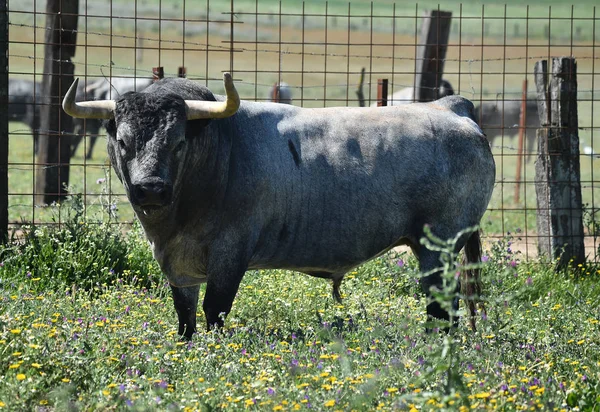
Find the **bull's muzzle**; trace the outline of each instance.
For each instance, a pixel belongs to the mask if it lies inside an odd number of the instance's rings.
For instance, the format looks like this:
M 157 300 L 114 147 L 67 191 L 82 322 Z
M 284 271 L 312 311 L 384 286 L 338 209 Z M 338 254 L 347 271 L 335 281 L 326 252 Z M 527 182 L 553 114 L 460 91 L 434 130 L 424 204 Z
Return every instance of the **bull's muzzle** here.
M 132 203 L 143 208 L 153 208 L 165 206 L 171 203 L 173 190 L 172 185 L 168 184 L 161 180 L 152 180 L 150 181 L 146 181 L 133 185 L 132 192 Z

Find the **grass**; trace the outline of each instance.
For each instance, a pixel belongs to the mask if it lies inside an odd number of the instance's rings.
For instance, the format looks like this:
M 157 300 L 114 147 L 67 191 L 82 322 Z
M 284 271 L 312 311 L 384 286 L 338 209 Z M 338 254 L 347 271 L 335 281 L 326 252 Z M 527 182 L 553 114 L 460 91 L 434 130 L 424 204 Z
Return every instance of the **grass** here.
M 349 273 L 342 287 L 343 305 L 332 300 L 328 282 L 285 271 L 251 271 L 245 276 L 224 331 L 198 333 L 189 344 L 176 338 L 176 317 L 169 291 L 137 226 L 132 232 L 115 223 L 114 204 L 118 207 L 118 221 L 133 219 L 116 177 L 107 169 L 104 142 L 100 141 L 90 163 L 77 154 L 71 166 L 72 193 L 81 193 L 87 209 L 79 209 L 77 197 L 60 205 L 41 208 L 32 206 L 33 161 L 31 138 L 21 125 L 12 122 L 10 146 L 10 221 L 33 220 L 64 225 L 20 229 L 18 241 L 0 249 L 0 408 L 11 410 L 395 410 L 598 410 L 600 406 L 600 267 L 588 263 L 556 274 L 553 262 L 527 260 L 513 251 L 515 239 L 487 240 L 484 270 L 487 316 L 478 320 L 477 332 L 470 331 L 465 319 L 452 334 L 425 334 L 425 303 L 419 291 L 417 263 L 409 254 L 393 251 Z M 414 17 L 400 19 L 394 60 L 389 58 L 390 46 L 373 47 L 374 60 L 360 43 L 368 44 L 370 23 L 353 16 L 352 54 L 365 57 L 345 57 L 347 37 L 346 22 L 328 23 L 328 45 L 311 46 L 300 56 L 300 46 L 288 45 L 281 55 L 274 45 L 260 44 L 260 52 L 240 47 L 233 62 L 244 98 L 261 98 L 282 70 L 287 82 L 304 86 L 302 104 L 308 106 L 353 104 L 354 76 L 324 74 L 326 67 L 357 73 L 364 65 L 373 71 L 369 92 L 374 95 L 374 78 L 388 75 L 396 87 L 412 84 Z M 141 23 L 136 33 L 121 19 L 114 19 L 113 49 L 107 49 L 110 19 L 89 18 L 89 33 L 82 32 L 78 41 L 89 46 L 76 55 L 77 74 L 135 74 L 147 76 L 151 67 L 164 63 L 168 74 L 185 61 L 191 79 L 215 79 L 231 62 L 229 53 L 200 51 L 208 38 L 202 24 L 187 24 L 184 37 L 180 25 L 165 22 L 159 43 L 156 23 Z M 501 91 L 518 92 L 524 73 L 531 73 L 531 56 L 569 54 L 569 48 L 560 46 L 572 31 L 553 21 L 551 45 L 541 35 L 545 20 L 532 21 L 527 60 L 523 39 L 510 37 L 515 25 L 522 22 L 523 7 L 512 0 L 507 5 L 509 47 L 501 45 L 502 32 L 494 18 L 503 15 L 505 8 L 485 3 L 490 26 L 464 24 L 461 50 L 451 45 L 445 74 L 461 93 L 474 99 Z M 487 234 L 514 232 L 534 233 L 534 217 L 517 209 L 535 205 L 530 184 L 519 205 L 512 202 L 515 160 L 505 142 L 494 148 L 500 176 L 491 207 L 504 210 L 489 212 L 482 223 Z M 16 26 L 19 21 L 41 27 L 43 17 L 11 13 L 10 72 L 22 77 L 41 70 L 43 30 Z M 584 28 L 573 53 L 579 60 L 579 91 L 594 88 L 588 21 L 575 21 Z M 277 21 L 266 16 L 255 30 L 246 16 L 236 39 L 277 40 Z M 581 165 L 587 187 L 583 199 L 593 203 L 594 160 L 588 159 Z M 283 40 L 294 41 L 302 37 L 298 19 L 284 19 Z M 376 18 L 375 43 L 389 43 L 390 19 Z M 211 25 L 209 43 L 217 46 L 228 40 L 228 26 Z M 314 19 L 306 40 L 322 44 L 324 18 Z M 580 127 L 592 127 L 592 103 L 581 101 Z M 552 17 L 570 17 L 571 7 L 552 2 Z M 146 37 L 143 56 L 136 61 L 133 35 Z M 578 2 L 574 15 L 589 17 L 593 2 Z M 463 7 L 463 16 L 481 16 L 481 3 Z M 548 3 L 536 3 L 530 15 L 548 16 Z M 370 2 L 361 0 L 352 4 L 353 14 L 370 10 Z M 163 16 L 182 12 L 168 1 L 162 2 Z M 376 2 L 376 13 L 390 14 L 391 2 Z M 346 12 L 347 3 L 330 1 L 330 12 Z M 279 3 L 261 1 L 260 10 L 271 12 Z M 308 10 L 323 13 L 323 2 L 307 4 Z M 213 0 L 211 17 L 226 19 Z M 585 129 L 582 134 L 598 153 L 598 144 Z M 404 9 L 398 4 L 397 12 L 414 14 L 414 4 Z M 235 5 L 253 10 L 254 2 L 239 1 Z M 124 2 L 113 2 L 120 16 L 124 15 Z M 209 80 L 210 87 L 219 93 L 220 81 Z M 524 168 L 529 181 L 533 175 L 531 163 Z M 456 13 L 459 2 L 445 3 Z M 143 13 L 157 13 L 150 3 Z M 476 45 L 483 36 L 487 48 Z M 427 1 L 418 7 L 437 6 Z M 305 66 L 306 74 L 294 72 Z
M 277 270 L 247 272 L 223 331 L 199 332 L 191 342 L 180 342 L 176 335 L 176 317 L 168 287 L 160 278 L 145 241 L 137 231 L 124 244 L 123 254 L 136 258 L 118 272 L 109 259 L 83 282 L 82 277 L 75 282 L 48 264 L 24 269 L 23 261 L 35 253 L 26 247 L 3 250 L 0 271 L 0 406 L 9 410 L 197 410 L 511 410 L 597 410 L 600 405 L 600 305 L 600 267 L 586 264 L 557 274 L 548 262 L 524 262 L 519 254 L 510 250 L 510 237 L 493 244 L 485 252 L 483 271 L 486 294 L 487 316 L 479 319 L 477 332 L 470 331 L 465 320 L 451 333 L 424 334 L 425 303 L 419 291 L 417 263 L 410 254 L 391 252 L 349 273 L 342 287 L 344 302 L 339 306 L 330 296 L 330 283 L 300 274 Z M 86 262 L 86 251 L 99 248 L 83 242 L 74 256 L 72 247 L 54 232 L 37 234 L 40 243 L 54 245 L 45 260 L 59 261 L 71 254 L 73 263 Z M 77 233 L 96 240 L 93 227 L 104 233 L 105 227 L 77 225 Z M 131 270 L 146 267 L 150 282 L 142 285 L 140 277 L 131 277 Z M 111 243 L 124 234 L 113 231 Z M 110 256 L 121 256 L 114 247 Z M 204 322 L 203 313 L 198 314 L 200 325 Z

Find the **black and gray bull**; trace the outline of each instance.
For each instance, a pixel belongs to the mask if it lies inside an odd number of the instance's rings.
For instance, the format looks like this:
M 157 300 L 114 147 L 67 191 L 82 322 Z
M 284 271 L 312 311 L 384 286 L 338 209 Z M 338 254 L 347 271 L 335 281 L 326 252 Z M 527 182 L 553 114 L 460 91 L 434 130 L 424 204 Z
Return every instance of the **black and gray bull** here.
M 272 102 L 286 104 L 292 104 L 292 88 L 288 84 L 284 82 L 279 82 L 281 83 L 276 83 L 270 88 L 268 98 L 267 96 L 267 101 Z
M 420 245 L 426 223 L 438 237 L 450 238 L 462 230 L 478 224 L 487 207 L 494 186 L 495 166 L 489 144 L 474 120 L 472 103 L 457 95 L 431 103 L 382 108 L 306 108 L 270 103 L 240 102 L 230 74 L 224 74 L 226 98 L 215 97 L 210 90 L 185 79 L 162 79 L 139 93 L 128 93 L 113 101 L 74 103 L 75 83 L 63 102 L 64 111 L 75 117 L 107 118 L 108 155 L 153 248 L 153 253 L 171 285 L 175 306 L 179 319 L 179 333 L 189 339 L 195 331 L 199 284 L 207 282 L 203 306 L 208 328 L 222 325 L 231 308 L 241 280 L 246 270 L 280 268 L 334 280 L 334 296 L 339 297 L 339 286 L 346 272 L 396 246 L 410 244 L 425 272 L 441 267 L 440 253 Z M 481 255 L 479 232 L 459 240 L 458 250 L 465 246 L 467 261 L 478 261 Z M 435 272 L 420 280 L 425 293 L 442 285 L 441 273 Z M 430 298 L 427 308 L 429 316 L 449 320 L 449 314 Z M 478 275 L 463 284 L 473 288 Z
M 10 79 L 8 91 L 8 105 L 7 109 L 9 121 L 18 121 L 27 125 L 31 130 L 34 141 L 34 147 L 36 151 L 38 146 L 40 122 L 41 88 L 41 84 L 32 80 L 18 79 Z
M 476 109 L 476 118 L 483 131 L 492 145 L 499 136 L 512 137 L 518 134 L 520 128 L 521 100 L 500 100 L 483 102 Z M 537 151 L 536 142 L 537 136 L 536 132 L 540 125 L 536 100 L 529 99 L 526 103 L 526 117 L 525 130 L 526 148 L 525 146 L 527 160 L 531 159 L 531 155 Z

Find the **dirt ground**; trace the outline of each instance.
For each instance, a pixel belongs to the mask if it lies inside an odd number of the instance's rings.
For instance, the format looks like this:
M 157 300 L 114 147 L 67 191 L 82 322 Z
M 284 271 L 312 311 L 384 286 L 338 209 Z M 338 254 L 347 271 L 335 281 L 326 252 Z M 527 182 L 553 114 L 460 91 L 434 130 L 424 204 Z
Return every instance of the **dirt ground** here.
M 537 237 L 530 236 L 526 238 L 516 239 L 512 239 L 510 247 L 513 252 L 520 254 L 523 259 L 536 259 L 538 256 L 537 241 Z M 595 239 L 591 236 L 587 236 L 584 238 L 585 248 L 585 254 L 589 261 L 600 261 L 600 254 L 598 254 L 598 248 L 600 245 L 600 239 L 593 240 Z M 492 244 L 502 238 L 500 234 L 498 236 L 483 237 L 483 247 L 484 251 L 491 249 Z M 410 248 L 406 245 L 393 249 L 398 252 L 410 252 Z

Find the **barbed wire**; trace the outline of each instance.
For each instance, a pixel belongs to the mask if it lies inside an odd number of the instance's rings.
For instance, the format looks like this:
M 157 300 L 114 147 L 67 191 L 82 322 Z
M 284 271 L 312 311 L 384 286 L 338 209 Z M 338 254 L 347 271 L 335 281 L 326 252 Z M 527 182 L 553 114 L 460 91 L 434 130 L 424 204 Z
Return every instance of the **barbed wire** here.
M 288 84 L 288 87 L 295 89 L 312 89 L 335 88 L 356 88 L 357 84 L 338 83 L 340 84 L 314 85 L 304 85 L 300 86 L 296 85 Z M 152 75 L 152 70 L 145 70 L 143 69 L 111 65 L 87 63 L 86 66 L 124 70 L 147 73 L 149 79 Z M 490 101 L 498 100 L 498 95 L 510 95 L 521 96 L 523 92 L 515 91 L 493 92 L 485 91 L 481 92 L 475 91 L 473 95 L 494 96 L 494 99 L 486 99 Z M 92 82 L 102 78 L 107 80 L 113 78 L 124 78 L 139 79 L 143 76 L 107 75 L 102 72 L 102 76 L 87 75 L 88 79 L 93 78 Z M 417 86 L 413 84 L 388 82 L 388 86 L 395 88 L 415 88 L 430 90 L 438 89 L 438 87 L 433 87 Z M 269 88 L 273 86 L 273 83 L 259 83 L 241 80 L 237 80 L 236 84 Z M 222 78 L 208 78 L 198 75 L 188 74 L 187 79 L 195 80 L 222 81 Z M 578 93 L 600 94 L 600 89 L 578 89 Z M 18 58 L 43 60 L 43 58 L 31 56 L 10 54 L 7 56 Z M 377 86 L 377 82 L 371 81 L 366 81 L 362 84 L 369 87 Z M 58 98 L 58 96 L 53 96 L 43 95 L 39 99 Z M 72 61 L 57 59 L 51 59 L 51 61 L 62 63 Z M 324 100 L 331 101 L 336 99 L 327 99 L 319 98 L 318 100 Z M 43 75 L 43 73 L 31 73 L 31 75 Z M 27 74 L 22 72 L 11 72 L 15 74 Z M 349 72 L 349 74 L 360 74 L 360 72 Z M 521 97 L 511 100 L 520 101 Z M 332 73 L 323 71 L 324 75 Z M 398 73 L 388 73 L 391 75 L 398 75 Z M 598 99 L 591 99 L 590 101 L 598 101 Z M 346 101 L 346 99 L 337 99 L 341 101 Z M 536 94 L 532 90 L 531 94 Z M 276 70 L 272 73 L 278 73 Z M 303 100 L 309 100 L 307 97 Z M 378 72 L 374 74 L 382 74 Z M 501 99 L 506 101 L 509 99 Z
M 231 44 L 238 44 L 247 42 L 232 40 L 233 41 L 224 40 L 228 46 L 189 41 L 138 36 L 132 36 L 121 34 L 98 32 L 90 32 L 78 29 L 74 30 L 54 29 L 47 27 L 9 22 L 9 25 L 51 31 L 64 31 L 83 34 L 136 40 L 146 40 L 159 43 L 166 43 L 187 46 L 202 46 L 208 49 L 212 48 L 216 51 L 232 51 Z M 299 51 L 262 49 L 233 46 L 233 52 L 271 53 L 287 55 L 297 55 L 327 57 L 361 58 L 395 60 L 418 61 L 428 59 L 410 56 L 359 54 L 353 54 L 325 52 L 309 52 L 305 50 Z M 306 46 L 365 46 L 381 47 L 386 46 L 393 47 L 410 46 L 414 47 L 423 46 L 425 44 L 413 43 L 347 43 L 343 44 L 320 42 L 269 42 L 253 41 L 252 44 L 271 44 L 275 46 L 289 45 Z M 469 63 L 547 59 L 548 55 L 535 56 L 502 57 L 483 59 L 461 59 L 449 58 L 439 59 L 440 62 L 465 62 Z M 507 47 L 507 44 L 474 44 L 447 44 L 448 47 L 456 46 L 465 47 Z M 111 45 L 115 48 L 150 50 L 171 50 L 163 47 L 151 47 L 143 46 L 132 47 Z M 574 45 L 552 45 L 552 47 L 593 48 L 594 44 L 586 45 Z M 600 56 L 579 56 L 579 60 L 600 60 Z M 508 45 L 510 47 L 527 48 L 533 45 Z M 86 47 L 106 47 L 105 45 L 82 45 Z M 186 49 L 190 51 L 207 51 L 205 50 Z M 183 50 L 179 48 L 175 50 Z

